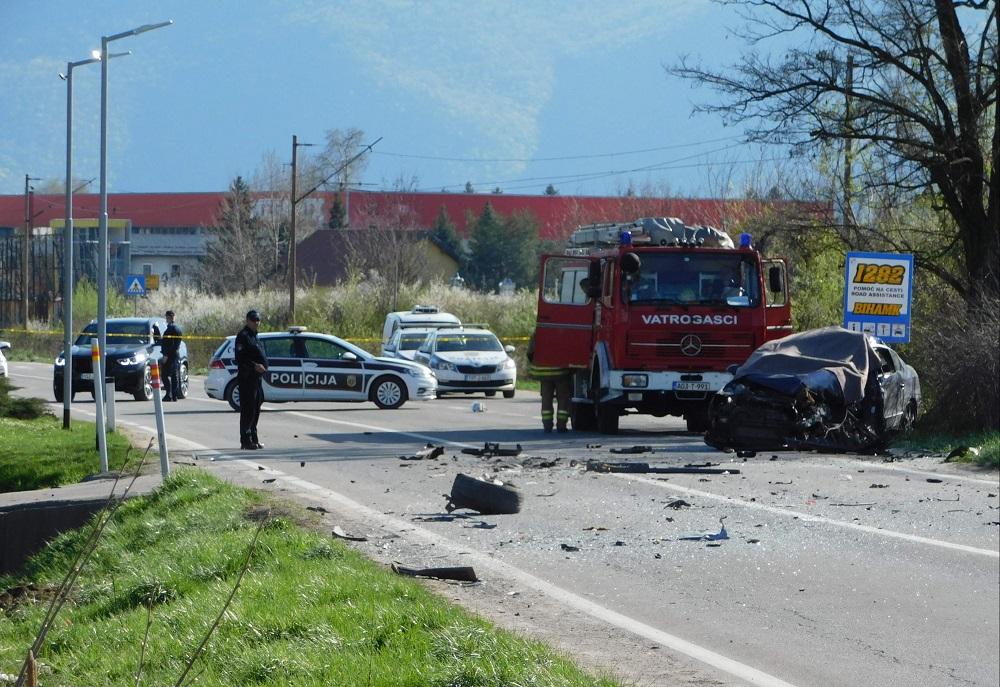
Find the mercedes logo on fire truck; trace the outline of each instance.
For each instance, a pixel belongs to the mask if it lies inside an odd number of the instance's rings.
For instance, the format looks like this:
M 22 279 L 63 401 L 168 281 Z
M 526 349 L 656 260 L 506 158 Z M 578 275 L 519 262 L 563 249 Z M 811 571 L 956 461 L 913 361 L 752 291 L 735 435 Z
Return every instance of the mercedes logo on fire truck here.
M 701 338 L 696 335 L 691 334 L 683 337 L 680 343 L 680 349 L 683 354 L 687 356 L 695 356 L 699 354 L 702 348 Z

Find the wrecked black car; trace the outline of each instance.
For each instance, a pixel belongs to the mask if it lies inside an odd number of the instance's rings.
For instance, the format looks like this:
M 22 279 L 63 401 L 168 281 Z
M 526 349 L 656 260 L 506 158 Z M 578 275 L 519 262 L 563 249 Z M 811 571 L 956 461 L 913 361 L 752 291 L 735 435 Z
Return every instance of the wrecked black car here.
M 735 372 L 733 380 L 713 397 L 709 410 L 709 427 L 705 440 L 711 446 L 749 454 L 762 450 L 809 450 L 870 453 L 884 448 L 894 436 L 912 427 L 920 411 L 920 387 L 917 372 L 886 345 L 873 337 L 836 326 L 799 333 L 764 344 Z

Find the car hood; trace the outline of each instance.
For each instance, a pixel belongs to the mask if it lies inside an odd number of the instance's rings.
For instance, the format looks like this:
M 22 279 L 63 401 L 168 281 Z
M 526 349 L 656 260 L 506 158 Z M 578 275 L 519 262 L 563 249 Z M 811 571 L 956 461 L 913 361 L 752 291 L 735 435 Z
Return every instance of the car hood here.
M 458 365 L 467 365 L 494 366 L 502 364 L 508 357 L 506 353 L 502 351 L 455 351 L 451 352 L 436 353 L 437 357 L 447 362 Z
M 149 345 L 144 345 L 133 344 L 131 345 L 113 345 L 106 348 L 106 357 L 125 356 L 129 356 L 138 351 L 142 351 L 149 352 Z M 92 353 L 91 346 L 80 346 L 74 345 L 71 350 L 74 358 L 90 357 Z
M 376 357 L 372 359 L 375 362 L 392 365 L 403 368 L 412 369 L 421 372 L 427 372 L 429 369 L 424 366 L 414 362 L 397 358 L 383 357 Z
M 863 333 L 849 331 L 840 327 L 829 327 L 800 333 L 765 343 L 757 349 L 735 373 L 731 384 L 746 381 L 766 387 L 786 396 L 794 397 L 804 389 L 850 404 L 864 398 L 873 360 L 877 360 L 876 354 L 871 350 Z
M 398 351 L 397 354 L 402 359 L 410 361 L 414 361 L 415 355 L 417 351 L 416 349 L 410 350 Z

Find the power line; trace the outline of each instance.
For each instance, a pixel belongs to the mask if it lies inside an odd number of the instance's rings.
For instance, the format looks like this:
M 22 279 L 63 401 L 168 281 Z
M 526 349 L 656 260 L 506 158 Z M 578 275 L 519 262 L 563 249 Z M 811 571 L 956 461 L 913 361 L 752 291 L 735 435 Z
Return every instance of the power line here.
M 723 137 L 701 141 L 642 149 L 605 153 L 599 153 L 586 155 L 564 156 L 537 158 L 471 158 L 436 156 L 384 151 L 373 151 L 374 155 L 400 158 L 456 162 L 503 163 L 528 163 L 558 161 L 565 161 L 616 157 L 692 147 L 741 138 L 741 134 Z

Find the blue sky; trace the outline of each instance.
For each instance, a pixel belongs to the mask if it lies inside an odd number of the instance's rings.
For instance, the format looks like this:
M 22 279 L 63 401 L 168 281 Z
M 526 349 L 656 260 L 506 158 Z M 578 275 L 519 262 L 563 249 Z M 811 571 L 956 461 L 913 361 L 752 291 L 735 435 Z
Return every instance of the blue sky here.
M 107 35 L 170 18 L 175 25 L 112 44 L 133 53 L 110 63 L 109 191 L 223 191 L 235 175 L 251 176 L 269 150 L 289 161 L 291 136 L 318 144 L 328 129 L 360 127 L 368 140 L 383 137 L 360 180 L 368 188 L 390 188 L 398 178 L 413 180 L 421 191 L 461 190 L 469 180 L 479 192 L 501 187 L 507 193 L 541 193 L 550 181 L 564 194 L 617 194 L 630 184 L 692 195 L 721 195 L 732 170 L 739 176 L 755 167 L 745 161 L 774 155 L 739 143 L 741 130 L 725 127 L 716 116 L 691 116 L 691 103 L 716 96 L 669 77 L 662 67 L 686 53 L 714 64 L 733 62 L 744 46 L 725 32 L 738 18 L 706 0 L 551 1 L 501 2 L 370 0 L 242 0 L 155 2 L 151 0 L 1 1 L 0 19 L 0 193 L 21 193 L 25 173 L 44 178 L 64 177 L 66 84 L 57 77 L 68 60 L 83 59 Z M 75 70 L 74 176 L 86 179 L 98 176 L 100 65 Z

